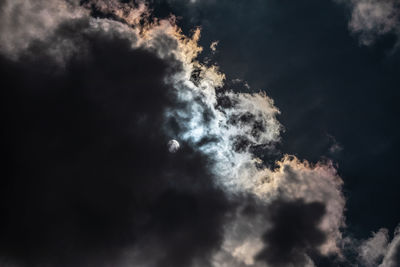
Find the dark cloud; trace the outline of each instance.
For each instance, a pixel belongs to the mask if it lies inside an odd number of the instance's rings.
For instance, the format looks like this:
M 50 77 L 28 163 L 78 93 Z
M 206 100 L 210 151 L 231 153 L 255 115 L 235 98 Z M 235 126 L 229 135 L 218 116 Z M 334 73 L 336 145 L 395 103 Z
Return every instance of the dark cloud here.
M 84 49 L 72 56 L 62 67 L 45 53 L 47 43 L 39 41 L 33 43 L 18 62 L 0 57 L 0 71 L 2 79 L 2 150 L 6 160 L 2 162 L 2 177 L 0 189 L 0 259 L 28 266 L 101 266 L 115 263 L 128 248 L 147 249 L 141 253 L 141 260 L 155 266 L 189 266 L 195 258 L 203 259 L 219 246 L 222 239 L 222 226 L 231 207 L 223 192 L 215 188 L 209 168 L 210 159 L 183 142 L 178 153 L 169 153 L 167 144 L 170 138 L 163 130 L 165 125 L 164 114 L 166 108 L 173 107 L 176 103 L 173 91 L 164 81 L 165 77 L 180 68 L 178 62 L 162 60 L 153 53 L 140 49 L 132 49 L 130 41 L 113 35 L 84 33 L 88 22 L 83 20 L 73 24 L 62 24 L 51 38 L 71 40 L 75 38 Z
M 266 247 L 257 255 L 257 259 L 265 261 L 273 266 L 304 266 L 308 263 L 307 254 L 308 253 L 317 251 L 317 247 L 323 244 L 326 238 L 324 232 L 318 228 L 320 222 L 325 213 L 325 207 L 323 203 L 316 202 L 306 203 L 302 200 L 292 201 L 277 200 L 271 204 L 268 210 L 268 216 L 271 223 L 271 228 L 267 230 L 263 236 L 263 240 Z
M 2 146 L 8 160 L 4 163 L 5 178 L 2 182 L 0 213 L 4 219 L 0 224 L 0 259 L 19 263 L 23 266 L 94 266 L 121 265 L 125 256 L 133 264 L 144 266 L 190 266 L 194 263 L 201 266 L 211 265 L 213 253 L 219 251 L 225 239 L 226 221 L 235 210 L 236 194 L 228 199 L 224 192 L 214 186 L 213 166 L 215 158 L 196 149 L 220 141 L 220 136 L 206 136 L 195 142 L 180 140 L 181 148 L 175 153 L 169 153 L 167 144 L 173 138 L 177 138 L 189 125 L 193 117 L 191 105 L 201 105 L 200 125 L 208 125 L 216 113 L 208 107 L 202 95 L 196 96 L 188 103 L 178 103 L 175 89 L 164 81 L 184 68 L 182 62 L 172 56 L 161 59 L 158 54 L 168 54 L 178 46 L 169 36 L 158 35 L 152 41 L 155 48 L 131 48 L 136 38 L 125 35 L 122 26 L 83 17 L 62 19 L 50 32 L 33 35 L 25 47 L 12 52 L 19 57 L 1 57 L 0 72 L 4 78 L 3 105 L 4 134 Z M 263 146 L 279 139 L 280 124 L 275 120 L 276 108 L 265 94 L 236 94 L 227 89 L 215 100 L 220 112 L 227 113 L 227 125 L 234 125 L 238 138 L 233 148 L 244 153 L 252 145 Z M 303 245 L 323 241 L 289 232 L 285 246 L 273 233 L 282 231 L 281 216 L 286 216 L 299 206 L 305 213 L 301 230 L 311 229 L 304 234 L 317 235 L 315 225 L 325 213 L 313 204 L 279 202 L 271 207 L 272 216 L 263 220 L 271 221 L 275 228 L 264 236 L 266 244 L 278 245 L 272 252 L 269 247 L 259 254 L 259 260 L 281 263 L 270 253 L 280 252 L 300 261 L 305 259 Z M 176 108 L 186 113 L 179 122 L 167 118 L 166 113 Z M 203 82 L 204 69 L 192 74 L 193 83 L 198 85 Z M 242 81 L 231 81 L 238 87 L 250 88 Z M 115 19 L 95 9 L 93 15 Z M 255 235 L 259 229 L 247 229 L 245 220 L 242 227 Z M 237 241 L 238 247 L 247 238 L 243 233 Z M 245 180 L 254 177 L 243 177 L 247 171 L 245 167 L 239 178 Z M 245 261 L 251 262 L 252 256 L 244 256 Z M 250 245 L 249 252 L 255 254 L 254 248 Z M 292 253 L 291 246 L 297 251 Z
M 341 8 L 331 1 L 316 1 L 290 3 L 282 1 L 149 0 L 152 14 L 141 1 L 94 0 L 90 1 L 30 1 L 17 0 L 0 3 L 0 73 L 2 80 L 2 116 L 3 126 L 1 147 L 6 159 L 2 163 L 3 177 L 0 182 L 0 263 L 21 266 L 211 266 L 215 267 L 270 266 L 347 266 L 358 261 L 379 263 L 384 267 L 398 265 L 400 239 L 397 229 L 391 242 L 386 234 L 379 243 L 374 237 L 364 242 L 343 238 L 345 199 L 342 190 L 343 182 L 330 159 L 313 164 L 282 153 L 295 153 L 316 163 L 322 156 L 335 157 L 350 178 L 364 177 L 362 185 L 352 182 L 349 187 L 368 188 L 368 180 L 377 189 L 375 175 L 395 177 L 396 158 L 387 153 L 389 146 L 395 151 L 397 128 L 391 127 L 396 93 L 390 90 L 398 80 L 394 75 L 397 62 L 382 62 L 380 58 L 391 45 L 385 43 L 373 57 L 359 48 L 343 29 L 347 22 Z M 368 204 L 377 200 L 360 198 L 355 190 L 350 199 L 353 206 L 349 222 L 357 222 L 354 205 L 366 218 L 368 213 L 391 215 L 391 222 L 399 220 L 393 214 L 393 205 L 370 209 Z M 220 54 L 211 49 L 196 60 L 199 31 L 188 31 L 200 23 L 204 30 L 203 47 L 219 39 Z M 147 24 L 157 18 L 169 16 L 170 12 L 185 16 L 177 19 L 192 38 L 184 37 L 171 19 Z M 282 127 L 275 117 L 280 113 L 262 88 L 268 88 L 283 111 L 281 118 L 287 130 L 280 145 Z M 395 180 L 381 180 L 390 196 L 396 191 Z M 179 149 L 170 154 L 168 143 L 173 139 L 179 142 Z M 227 74 L 226 82 L 216 66 L 209 67 L 216 59 Z M 381 216 L 375 216 L 360 226 L 366 228 L 377 223 Z M 377 85 L 382 86 L 385 95 L 375 91 Z M 347 259 L 338 259 L 341 252 Z

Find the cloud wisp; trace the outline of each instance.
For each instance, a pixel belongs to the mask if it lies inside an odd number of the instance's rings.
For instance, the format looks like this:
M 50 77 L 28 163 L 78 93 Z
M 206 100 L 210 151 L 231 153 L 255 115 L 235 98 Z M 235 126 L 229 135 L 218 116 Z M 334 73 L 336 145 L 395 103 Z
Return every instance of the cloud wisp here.
M 363 265 L 367 267 L 371 266 L 390 267 L 397 266 L 400 262 L 400 230 L 399 225 L 395 230 L 393 237 L 390 241 L 390 239 L 388 230 L 384 228 L 380 229 L 378 232 L 374 233 L 370 239 L 363 241 L 358 249 L 358 253 L 360 261 Z
M 351 32 L 358 36 L 361 45 L 373 45 L 379 37 L 388 34 L 394 34 L 398 38 L 400 35 L 400 4 L 395 0 L 385 0 L 381 1 L 377 0 L 334 0 L 348 6 L 351 11 L 351 18 L 348 25 Z

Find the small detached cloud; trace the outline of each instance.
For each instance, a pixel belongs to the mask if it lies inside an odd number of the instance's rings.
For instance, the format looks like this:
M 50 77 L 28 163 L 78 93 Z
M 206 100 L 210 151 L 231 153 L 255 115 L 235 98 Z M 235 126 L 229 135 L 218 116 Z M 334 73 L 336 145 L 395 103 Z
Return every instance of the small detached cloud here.
M 372 45 L 380 37 L 387 34 L 393 34 L 399 38 L 400 36 L 400 3 L 395 0 L 335 0 L 336 2 L 343 3 L 349 7 L 351 11 L 351 17 L 348 25 L 351 32 L 358 36 L 361 45 Z
M 211 43 L 210 45 L 210 49 L 214 54 L 217 50 L 217 47 L 219 43 L 219 41 L 215 41 Z

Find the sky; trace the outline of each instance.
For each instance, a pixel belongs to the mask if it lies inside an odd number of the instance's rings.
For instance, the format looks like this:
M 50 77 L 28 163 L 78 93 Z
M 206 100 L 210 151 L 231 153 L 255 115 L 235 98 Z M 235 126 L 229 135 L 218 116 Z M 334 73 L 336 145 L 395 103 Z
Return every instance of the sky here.
M 397 120 L 400 78 L 400 3 L 395 0 L 321 0 L 299 1 L 275 0 L 151 0 L 143 1 L 101 0 L 5 0 L 0 2 L 0 78 L 2 90 L 2 132 L 1 145 L 4 156 L 0 188 L 0 267 L 94 266 L 99 267 L 238 267 L 369 266 L 400 267 L 400 178 L 398 174 L 399 128 Z

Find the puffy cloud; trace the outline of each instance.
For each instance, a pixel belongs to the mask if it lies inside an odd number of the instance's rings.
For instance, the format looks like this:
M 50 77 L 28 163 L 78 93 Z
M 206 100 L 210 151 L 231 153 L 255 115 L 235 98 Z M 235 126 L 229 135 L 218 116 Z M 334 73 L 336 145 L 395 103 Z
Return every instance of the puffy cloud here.
M 257 179 L 250 190 L 253 194 L 253 198 L 245 200 L 241 210 L 225 229 L 224 242 L 221 250 L 214 257 L 217 266 L 314 266 L 316 260 L 323 258 L 327 259 L 333 256 L 339 259 L 342 255 L 342 234 L 341 230 L 345 225 L 344 211 L 345 200 L 341 190 L 343 182 L 330 162 L 311 164 L 306 161 L 301 161 L 293 156 L 285 156 L 282 160 L 278 161 L 276 169 L 260 168 L 251 170 Z
M 338 252 L 337 242 L 341 240 L 341 235 L 340 228 L 344 226 L 344 212 L 345 200 L 341 190 L 343 182 L 341 178 L 337 175 L 336 171 L 331 162 L 319 163 L 313 165 L 305 161 L 301 162 L 296 157 L 290 156 L 285 156 L 281 161 L 277 162 L 279 167 L 275 170 L 267 174 L 263 182 L 257 185 L 256 191 L 260 196 L 266 195 L 268 199 L 273 198 L 280 198 L 291 201 L 299 200 L 303 200 L 307 203 L 319 202 L 323 204 L 325 208 L 324 215 L 319 226 L 327 234 L 327 239 L 321 247 L 321 253 L 326 254 Z
M 263 240 L 266 245 L 264 249 L 257 254 L 257 259 L 266 261 L 272 266 L 301 266 L 312 265 L 312 261 L 306 253 L 311 252 L 324 243 L 326 238 L 325 234 L 318 226 L 325 212 L 325 208 L 324 204 L 318 202 L 306 203 L 302 201 L 287 202 L 283 201 L 276 201 L 270 207 L 268 214 L 272 223 L 272 227 L 265 232 L 263 236 Z
M 265 266 L 262 262 L 257 261 L 256 257 L 259 252 L 263 249 L 264 245 L 262 238 L 263 232 L 268 224 L 259 207 L 255 207 L 253 202 L 248 206 L 244 205 L 243 209 L 239 209 L 233 220 L 225 226 L 224 241 L 219 251 L 213 255 L 213 266 L 218 267 L 225 267 L 232 266 L 236 267 L 253 266 Z M 250 208 L 251 209 L 250 213 L 246 210 Z
M 399 36 L 400 32 L 400 4 L 395 0 L 385 0 L 381 1 L 375 0 L 336 0 L 337 2 L 344 3 L 351 8 L 351 18 L 349 22 L 349 27 L 350 31 L 358 35 L 360 40 L 360 43 L 364 45 L 372 45 L 378 37 L 388 33 L 392 33 Z
M 267 230 L 264 234 L 264 240 L 267 247 L 258 257 L 279 264 L 301 262 L 305 265 L 312 264 L 312 256 L 316 253 L 325 257 L 332 255 L 340 255 L 342 238 L 341 228 L 345 226 L 344 210 L 345 200 L 341 190 L 343 182 L 330 162 L 311 164 L 306 161 L 301 161 L 292 156 L 285 156 L 281 161 L 277 162 L 278 168 L 272 171 L 266 170 L 265 177 L 256 186 L 255 191 L 266 203 L 270 202 L 272 228 Z M 291 222 L 282 223 L 280 219 L 287 216 L 292 217 Z M 286 255 L 285 260 L 271 257 L 266 255 Z M 300 233 L 309 231 L 310 236 L 301 236 Z M 293 251 L 293 255 L 289 256 L 287 251 Z M 280 252 L 272 250 L 282 248 Z M 282 240 L 276 238 L 282 236 Z

